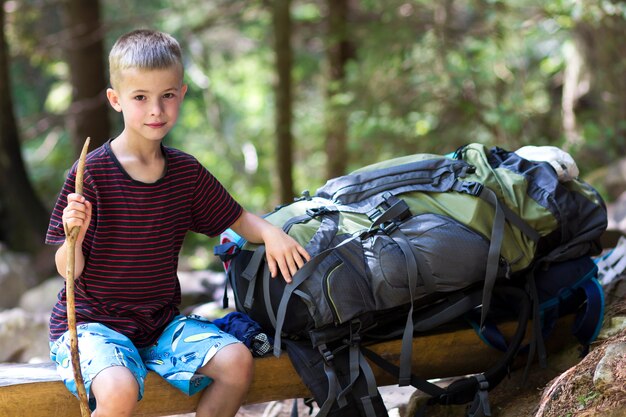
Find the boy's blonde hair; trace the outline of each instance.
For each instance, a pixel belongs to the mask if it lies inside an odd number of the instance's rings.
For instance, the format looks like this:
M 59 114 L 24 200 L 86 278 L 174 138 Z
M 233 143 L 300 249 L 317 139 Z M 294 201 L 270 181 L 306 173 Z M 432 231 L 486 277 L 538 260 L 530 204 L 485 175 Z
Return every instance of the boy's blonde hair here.
M 133 68 L 146 70 L 165 69 L 178 66 L 181 72 L 181 81 L 183 73 L 182 54 L 179 43 L 170 34 L 152 30 L 141 29 L 133 31 L 121 36 L 116 42 L 112 48 L 109 55 L 109 70 L 111 86 L 115 89 L 121 79 L 123 70 Z

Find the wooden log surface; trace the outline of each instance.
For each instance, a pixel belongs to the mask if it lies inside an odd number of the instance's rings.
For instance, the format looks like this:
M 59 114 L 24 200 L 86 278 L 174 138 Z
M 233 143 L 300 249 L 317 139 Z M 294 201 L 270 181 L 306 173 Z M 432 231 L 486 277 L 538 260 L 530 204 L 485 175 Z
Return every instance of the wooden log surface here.
M 80 417 L 79 401 L 69 393 L 60 380 L 52 364 L 0 364 L 0 417 Z M 450 377 L 482 372 L 501 357 L 501 353 L 485 345 L 470 328 L 445 333 L 431 334 L 415 337 L 413 344 L 413 370 L 416 375 L 428 379 Z M 255 376 L 246 401 L 247 404 L 311 396 L 293 368 L 286 354 L 278 358 L 271 356 L 255 359 Z M 199 399 L 199 395 L 189 397 L 179 392 L 151 371 L 147 377 L 144 397 L 137 408 L 135 416 L 142 417 L 163 416 L 193 412 Z M 548 345 L 549 352 L 559 350 L 572 341 L 571 331 L 572 317 L 565 317 L 557 324 L 557 333 L 550 338 Z M 398 363 L 401 342 L 396 340 L 374 344 L 370 348 L 392 362 Z M 374 365 L 373 370 L 379 386 L 396 384 L 393 378 Z M 505 335 L 511 335 L 515 329 L 515 323 L 506 323 L 501 327 Z

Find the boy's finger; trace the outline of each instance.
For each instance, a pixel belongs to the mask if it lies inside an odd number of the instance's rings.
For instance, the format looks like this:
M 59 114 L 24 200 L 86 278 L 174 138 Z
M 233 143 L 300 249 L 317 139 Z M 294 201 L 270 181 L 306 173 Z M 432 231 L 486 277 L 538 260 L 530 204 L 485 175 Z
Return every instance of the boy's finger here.
M 306 261 L 305 261 L 304 257 L 299 254 L 300 253 L 295 253 L 294 256 L 295 263 L 298 269 L 302 268 Z
M 307 263 L 310 259 L 310 255 L 305 248 L 299 245 L 298 244 L 297 249 L 299 254 L 302 255 L 302 256 Z
M 296 273 L 299 268 L 297 264 L 297 262 L 293 257 L 289 257 L 287 260 L 287 264 L 290 274 L 291 278 Z
M 291 280 L 292 275 L 290 266 L 286 263 L 284 258 L 278 260 L 278 263 L 281 274 L 286 282 L 289 283 L 293 280 Z
M 75 193 L 71 193 L 69 194 L 68 195 L 68 201 L 72 201 L 83 202 L 84 200 L 84 196 L 80 194 Z
M 268 257 L 268 260 L 267 260 L 270 273 L 271 277 L 274 278 L 277 276 L 277 267 L 276 263 L 274 259 Z

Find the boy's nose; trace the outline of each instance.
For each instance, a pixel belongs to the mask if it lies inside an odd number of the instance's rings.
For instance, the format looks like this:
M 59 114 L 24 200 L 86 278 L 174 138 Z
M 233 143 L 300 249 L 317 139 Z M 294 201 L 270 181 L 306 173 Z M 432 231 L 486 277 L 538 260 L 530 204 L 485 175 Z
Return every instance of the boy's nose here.
M 160 115 L 162 112 L 162 104 L 160 101 L 156 101 L 152 107 L 151 108 L 151 115 Z

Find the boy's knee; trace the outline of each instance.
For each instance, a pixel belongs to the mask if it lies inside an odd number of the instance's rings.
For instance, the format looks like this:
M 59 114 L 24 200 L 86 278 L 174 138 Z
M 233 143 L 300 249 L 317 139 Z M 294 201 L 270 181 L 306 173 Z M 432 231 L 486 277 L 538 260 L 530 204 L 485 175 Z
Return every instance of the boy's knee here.
M 138 401 L 139 388 L 139 384 L 130 370 L 121 366 L 114 366 L 102 370 L 94 379 L 92 383 L 91 390 L 96 399 L 96 403 L 97 411 L 95 415 L 119 415 L 117 416 L 131 415 Z
M 253 358 L 248 348 L 243 343 L 236 343 L 224 347 L 202 368 L 198 371 L 214 379 L 223 380 L 228 379 L 240 384 L 244 384 L 249 383 L 252 379 L 254 366 L 253 362 Z
M 253 375 L 254 363 L 253 357 L 249 349 L 245 345 L 241 344 L 236 344 L 232 345 L 233 350 L 233 358 L 232 363 L 233 367 L 238 368 L 240 373 L 242 373 L 241 377 L 246 379 L 251 380 Z

